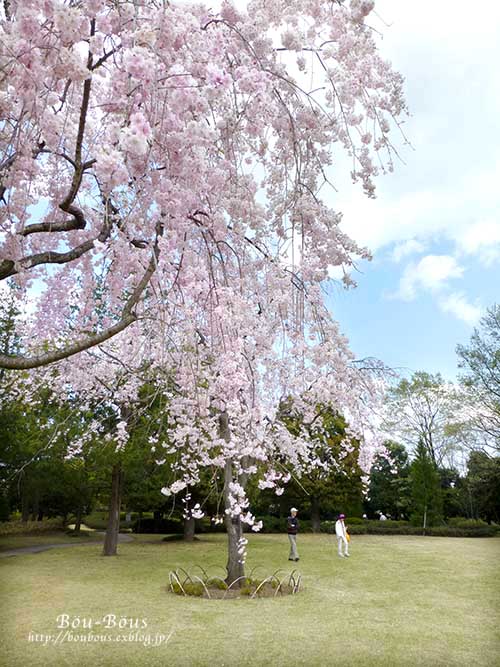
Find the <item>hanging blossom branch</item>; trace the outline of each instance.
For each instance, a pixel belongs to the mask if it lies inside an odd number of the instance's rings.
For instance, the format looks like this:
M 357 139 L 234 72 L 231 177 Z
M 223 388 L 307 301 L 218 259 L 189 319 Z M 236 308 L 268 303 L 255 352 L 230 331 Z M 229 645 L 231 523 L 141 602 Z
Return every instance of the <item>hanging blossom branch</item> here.
M 200 250 L 189 226 L 198 224 L 200 210 L 210 214 L 205 233 L 220 247 L 232 248 L 244 266 L 245 245 L 253 244 L 267 262 L 284 263 L 268 249 L 281 247 L 289 221 L 293 230 L 302 228 L 301 269 L 292 271 L 303 286 L 325 277 L 326 264 L 352 264 L 352 256 L 368 254 L 339 231 L 340 216 L 324 206 L 318 195 L 336 144 L 356 157 L 365 190 L 372 194 L 371 176 L 376 173 L 368 154 L 390 149 L 387 118 L 397 120 L 405 110 L 400 76 L 379 58 L 371 31 L 364 22 L 374 3 L 358 0 L 347 3 L 318 2 L 314 10 L 298 2 L 254 0 L 246 13 L 225 2 L 219 15 L 197 6 L 101 2 L 68 3 L 60 7 L 28 0 L 22 3 L 7 3 L 0 29 L 3 74 L 8 82 L 0 97 L 0 278 L 18 283 L 21 295 L 35 304 L 35 314 L 25 330 L 24 355 L 0 355 L 0 366 L 19 370 L 49 364 L 104 343 L 132 325 L 152 292 L 168 294 L 174 285 L 182 293 L 191 270 L 185 258 Z M 309 92 L 296 75 L 294 57 L 301 73 L 308 75 L 302 52 L 320 54 L 326 83 Z M 281 62 L 281 47 L 259 37 L 270 29 L 280 35 L 291 68 Z M 92 313 L 105 307 L 105 324 L 88 333 Z M 363 129 L 370 119 L 381 129 L 376 140 Z M 45 341 L 49 350 L 39 353 L 30 341 Z M 156 228 L 160 214 L 165 230 L 157 244 Z M 76 310 L 72 300 L 77 286 L 82 301 Z M 260 168 L 266 175 L 264 186 L 255 180 Z M 307 35 L 297 28 L 303 20 L 308 26 Z M 325 30 L 335 35 L 325 41 Z

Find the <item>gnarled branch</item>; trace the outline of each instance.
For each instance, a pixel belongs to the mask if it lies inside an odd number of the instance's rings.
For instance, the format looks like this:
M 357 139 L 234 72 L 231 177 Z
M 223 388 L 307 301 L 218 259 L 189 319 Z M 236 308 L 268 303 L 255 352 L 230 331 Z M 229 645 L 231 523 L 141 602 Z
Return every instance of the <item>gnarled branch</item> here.
M 101 332 L 93 334 L 69 344 L 62 348 L 29 357 L 22 355 L 10 355 L 0 354 L 0 368 L 5 368 L 13 370 L 25 370 L 45 366 L 69 357 L 103 343 L 122 331 L 138 319 L 134 310 L 151 279 L 156 269 L 159 253 L 158 239 L 163 233 L 162 226 L 158 225 L 156 238 L 151 257 L 145 272 L 126 302 L 119 321 Z

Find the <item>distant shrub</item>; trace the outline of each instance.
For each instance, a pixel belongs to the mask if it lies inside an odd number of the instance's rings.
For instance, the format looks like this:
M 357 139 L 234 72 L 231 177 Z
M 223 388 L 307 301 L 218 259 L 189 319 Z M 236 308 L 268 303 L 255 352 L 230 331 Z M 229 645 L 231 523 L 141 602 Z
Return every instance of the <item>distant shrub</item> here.
M 140 520 L 139 519 L 134 523 L 133 528 L 134 532 L 139 533 L 162 533 L 181 534 L 184 530 L 184 524 L 183 520 L 174 518 L 170 519 L 166 519 L 156 520 L 152 518 L 144 518 Z
M 130 521 L 133 522 L 139 518 L 139 513 L 137 512 L 131 512 L 125 511 L 120 513 L 120 521 L 126 521 L 126 518 L 129 513 L 130 515 Z M 146 513 L 144 513 L 142 518 L 148 518 L 153 516 L 154 515 L 150 512 Z
M 257 516 L 257 520 L 262 520 L 263 524 L 262 530 L 259 532 L 266 533 L 287 533 L 287 517 L 281 517 L 281 518 L 269 515 Z M 312 524 L 311 520 L 298 517 L 299 521 L 299 533 L 307 533 L 312 532 Z
M 74 529 L 69 529 L 65 530 L 65 535 L 72 538 L 91 538 L 93 534 L 89 531 L 81 530 L 77 532 L 76 533 Z
M 322 521 L 320 525 L 320 528 L 321 532 L 330 533 L 335 533 L 335 521 L 328 520 L 326 521 Z
M 492 537 L 496 535 L 496 528 L 485 523 L 481 526 L 461 527 L 446 526 L 440 527 L 433 527 L 426 529 L 426 533 L 433 536 L 464 537 Z
M 382 521 L 378 520 L 369 520 L 359 527 L 365 528 L 369 534 L 415 534 L 412 529 L 415 528 L 407 521 L 386 520 Z M 352 531 L 354 534 L 354 529 L 358 526 L 353 526 Z
M 0 535 L 38 534 L 43 532 L 61 530 L 64 528 L 63 519 L 59 517 L 44 519 L 41 521 L 32 521 L 24 522 L 17 520 L 0 523 Z
M 377 535 L 423 535 L 423 530 L 421 526 L 415 526 L 406 521 L 391 521 L 367 520 L 360 524 L 356 523 L 352 524 L 347 520 L 347 526 L 351 535 L 373 534 Z M 429 536 L 470 537 L 487 537 L 494 536 L 498 529 L 481 521 L 479 522 L 475 521 L 466 525 L 445 525 L 426 528 L 425 533 Z M 335 521 L 326 521 L 321 523 L 321 528 L 322 532 L 335 533 Z
M 97 510 L 85 516 L 84 516 L 82 520 L 84 524 L 93 529 L 98 530 L 104 530 L 107 528 L 108 518 L 108 513 L 103 511 L 97 511 Z
M 458 528 L 478 528 L 483 527 L 488 525 L 485 521 L 478 519 L 471 519 L 464 517 L 453 517 L 448 520 L 448 525 Z
M 0 492 L 0 522 L 8 522 L 10 517 L 10 507 L 8 499 L 6 495 L 2 492 Z
M 106 530 L 108 522 L 108 518 L 109 514 L 107 510 L 94 510 L 93 512 L 83 517 L 82 521 L 86 525 L 91 528 L 95 530 Z M 131 527 L 131 523 L 125 521 L 126 513 L 120 513 L 120 529 L 125 529 Z
M 196 521 L 196 532 L 204 533 L 209 532 L 221 533 L 225 532 L 225 526 L 224 522 L 216 524 L 209 516 L 206 516 L 201 519 Z

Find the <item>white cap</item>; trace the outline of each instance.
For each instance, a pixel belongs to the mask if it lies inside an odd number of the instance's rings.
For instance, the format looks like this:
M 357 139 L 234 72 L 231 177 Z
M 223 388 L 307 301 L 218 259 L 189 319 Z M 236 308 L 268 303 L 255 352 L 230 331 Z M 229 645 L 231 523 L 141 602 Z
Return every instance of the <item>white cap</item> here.
M 297 508 L 293 507 L 290 509 L 290 512 L 298 512 Z

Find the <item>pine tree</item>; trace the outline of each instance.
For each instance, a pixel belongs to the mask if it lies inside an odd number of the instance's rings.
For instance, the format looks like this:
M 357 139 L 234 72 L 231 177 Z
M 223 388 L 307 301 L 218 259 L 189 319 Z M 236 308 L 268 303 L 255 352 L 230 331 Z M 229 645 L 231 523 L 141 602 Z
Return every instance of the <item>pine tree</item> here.
M 416 455 L 411 467 L 412 493 L 412 499 L 413 511 L 411 516 L 412 522 L 423 527 L 424 534 L 427 526 L 437 525 L 442 519 L 442 495 L 440 485 L 440 480 L 435 463 L 432 460 L 422 439 L 420 439 L 417 446 Z

